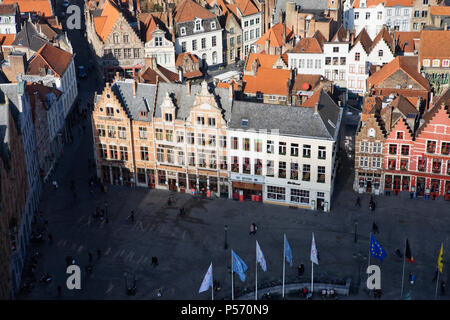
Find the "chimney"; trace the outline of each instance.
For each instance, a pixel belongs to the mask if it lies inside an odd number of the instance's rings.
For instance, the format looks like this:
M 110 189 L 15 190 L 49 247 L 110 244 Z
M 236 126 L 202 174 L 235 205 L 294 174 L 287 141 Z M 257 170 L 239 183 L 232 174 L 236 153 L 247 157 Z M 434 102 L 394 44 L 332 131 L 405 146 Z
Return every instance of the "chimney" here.
M 353 46 L 355 38 L 355 34 L 353 33 L 351 33 L 350 39 L 350 43 L 352 47 Z
M 230 82 L 229 91 L 229 100 L 233 100 L 234 96 L 234 82 L 232 81 Z
M 18 74 L 26 74 L 26 53 L 16 52 L 14 52 L 9 55 L 9 59 L 10 69 L 14 77 Z
M 132 87 L 133 89 L 133 97 L 136 97 L 136 93 L 137 87 L 138 82 L 137 81 L 133 81 Z
M 285 45 L 286 43 L 286 22 L 283 18 L 282 24 L 283 22 L 283 36 L 282 40 Z
M 318 114 L 319 104 L 319 102 L 317 102 L 316 104 L 315 102 L 314 109 L 314 114 Z
M 187 82 L 186 80 L 186 95 L 189 96 L 190 96 L 191 92 L 191 87 L 189 79 Z
M 268 54 L 269 54 L 270 42 L 270 41 L 268 38 L 265 42 L 265 53 Z

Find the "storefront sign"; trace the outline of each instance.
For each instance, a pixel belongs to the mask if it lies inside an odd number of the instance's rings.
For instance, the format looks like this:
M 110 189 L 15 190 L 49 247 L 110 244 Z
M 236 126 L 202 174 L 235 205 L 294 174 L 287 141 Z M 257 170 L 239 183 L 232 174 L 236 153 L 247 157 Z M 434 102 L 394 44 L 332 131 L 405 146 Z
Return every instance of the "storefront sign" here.
M 231 174 L 231 180 L 235 180 L 245 182 L 256 183 L 260 183 L 260 184 L 264 183 L 264 178 L 259 176 L 243 175 L 232 173 Z
M 301 183 L 299 183 L 288 181 L 287 184 L 288 184 L 294 185 L 301 186 Z

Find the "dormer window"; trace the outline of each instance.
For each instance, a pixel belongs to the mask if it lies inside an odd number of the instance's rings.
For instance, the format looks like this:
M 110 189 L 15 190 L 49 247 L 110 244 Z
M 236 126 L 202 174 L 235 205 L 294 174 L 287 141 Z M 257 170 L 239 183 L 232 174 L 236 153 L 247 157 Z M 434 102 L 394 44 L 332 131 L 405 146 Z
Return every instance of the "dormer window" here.
M 201 20 L 196 20 L 195 23 L 195 31 L 201 31 Z
M 182 35 L 186 35 L 186 28 L 185 27 L 181 27 L 180 30 L 180 34 Z
M 145 111 L 141 111 L 140 113 L 140 117 L 143 118 L 147 118 L 148 114 L 149 113 Z
M 216 24 L 213 20 L 213 22 L 211 22 L 211 29 L 214 30 L 216 29 Z
M 155 38 L 155 46 L 162 46 L 163 42 L 162 41 L 162 37 L 160 36 L 156 37 Z
M 165 116 L 165 121 L 168 122 L 172 122 L 172 113 L 166 113 Z
M 242 119 L 242 126 L 248 126 L 248 119 Z

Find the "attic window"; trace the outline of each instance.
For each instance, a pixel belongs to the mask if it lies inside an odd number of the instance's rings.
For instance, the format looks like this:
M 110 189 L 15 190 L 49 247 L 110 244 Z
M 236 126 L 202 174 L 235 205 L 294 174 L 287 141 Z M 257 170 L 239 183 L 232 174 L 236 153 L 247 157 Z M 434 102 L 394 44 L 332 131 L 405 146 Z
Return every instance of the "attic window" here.
M 185 27 L 181 27 L 180 30 L 180 34 L 182 35 L 186 35 L 186 28 Z
M 216 29 L 216 24 L 213 20 L 213 22 L 211 22 L 211 29 L 214 30 Z
M 195 31 L 201 31 L 201 20 L 199 19 L 195 21 Z
M 336 128 L 336 125 L 330 120 L 328 120 L 328 123 L 334 128 Z
M 148 116 L 148 112 L 144 111 L 141 111 L 140 113 L 140 117 L 145 118 Z
M 242 126 L 248 126 L 248 119 L 242 119 Z

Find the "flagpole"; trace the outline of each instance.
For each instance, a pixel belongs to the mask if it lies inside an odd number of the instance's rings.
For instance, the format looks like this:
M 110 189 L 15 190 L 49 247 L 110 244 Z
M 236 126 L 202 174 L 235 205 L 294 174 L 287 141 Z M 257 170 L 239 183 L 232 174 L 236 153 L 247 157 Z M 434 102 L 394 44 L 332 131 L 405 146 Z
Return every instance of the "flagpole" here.
M 369 251 L 368 262 L 368 266 L 370 266 L 371 254 L 371 249 L 370 251 L 371 245 L 371 240 L 372 234 L 370 231 L 369 240 Z
M 213 272 L 211 272 L 211 283 L 212 281 L 211 288 L 212 300 L 214 300 L 214 283 L 213 276 Z M 211 271 L 213 271 L 213 268 L 211 268 Z M 211 265 L 212 267 L 212 262 Z
M 437 299 L 438 287 L 439 283 L 439 279 L 440 273 L 438 269 L 437 283 L 436 284 L 435 295 L 435 299 Z
M 258 267 L 257 252 L 257 241 L 255 244 L 255 281 L 256 279 L 255 284 L 255 300 L 258 300 L 257 291 L 258 285 L 257 276 L 258 272 L 256 271 L 258 271 Z
M 286 249 L 285 243 L 286 245 L 286 237 L 284 233 L 284 238 L 283 243 L 284 241 L 283 248 L 283 275 L 282 292 L 282 296 L 284 299 L 285 285 L 285 265 L 286 255 L 285 257 Z
M 404 254 L 403 265 L 402 280 L 401 295 L 400 297 L 402 297 L 403 293 L 404 281 L 405 263 L 406 255 L 406 239 L 405 242 L 405 247 Z
M 313 283 L 313 270 L 314 262 L 311 262 L 312 266 L 311 281 L 311 294 L 313 294 L 313 286 L 314 288 Z
M 233 252 L 231 249 L 231 274 L 232 290 L 232 300 L 234 300 L 234 276 L 233 271 L 234 267 L 233 262 Z

